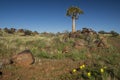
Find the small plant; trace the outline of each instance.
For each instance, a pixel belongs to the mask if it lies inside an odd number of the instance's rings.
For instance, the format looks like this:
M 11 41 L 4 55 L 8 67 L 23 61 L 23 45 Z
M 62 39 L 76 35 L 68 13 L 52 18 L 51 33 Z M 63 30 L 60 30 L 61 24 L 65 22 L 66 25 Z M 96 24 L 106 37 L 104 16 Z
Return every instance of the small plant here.
M 85 65 L 84 64 L 79 67 L 81 70 L 85 68 Z
M 113 78 L 120 79 L 116 77 L 114 73 L 114 70 L 105 66 L 104 67 L 98 66 L 96 66 L 96 67 L 92 65 L 92 66 L 87 65 L 83 64 L 84 65 L 80 65 L 79 68 L 75 68 L 71 71 L 70 72 L 69 76 L 70 74 L 69 78 L 67 74 L 66 78 L 64 75 L 64 79 L 62 77 L 62 80 L 65 80 L 65 79 L 70 80 L 68 79 L 73 80 L 71 79 L 76 80 L 80 79 L 87 80 L 107 80 L 107 79 L 110 75 L 112 79 Z
M 87 75 L 89 77 L 91 77 L 91 72 L 88 72 Z
M 78 70 L 75 69 L 74 68 L 72 72 L 74 73 Z

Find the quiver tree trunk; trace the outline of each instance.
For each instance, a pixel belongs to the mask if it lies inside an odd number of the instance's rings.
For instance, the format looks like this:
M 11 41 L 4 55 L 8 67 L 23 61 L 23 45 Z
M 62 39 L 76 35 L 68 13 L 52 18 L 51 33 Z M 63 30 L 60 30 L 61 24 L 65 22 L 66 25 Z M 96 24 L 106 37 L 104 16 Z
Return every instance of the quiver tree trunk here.
M 72 20 L 72 32 L 73 34 L 76 30 L 75 29 L 75 17 L 73 17 Z

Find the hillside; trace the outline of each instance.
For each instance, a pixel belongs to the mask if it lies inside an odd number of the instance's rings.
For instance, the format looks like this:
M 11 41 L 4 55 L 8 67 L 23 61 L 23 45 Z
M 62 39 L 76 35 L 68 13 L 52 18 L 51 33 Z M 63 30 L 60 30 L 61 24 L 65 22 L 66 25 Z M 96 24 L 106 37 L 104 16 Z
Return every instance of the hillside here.
M 12 58 L 13 55 L 17 54 L 22 51 L 28 49 L 31 51 L 35 59 L 35 63 L 29 66 L 25 67 L 20 65 L 10 64 L 0 65 L 0 80 L 119 80 L 120 78 L 120 63 L 119 65 L 120 59 L 120 36 L 111 36 L 111 34 L 102 34 L 96 33 L 93 31 L 91 31 L 84 29 L 82 31 L 78 31 L 74 33 L 59 33 L 55 34 L 49 33 L 43 33 L 32 35 L 24 35 L 24 33 L 14 32 L 16 33 L 10 34 L 3 31 L 1 32 L 0 41 L 0 63 L 4 62 Z

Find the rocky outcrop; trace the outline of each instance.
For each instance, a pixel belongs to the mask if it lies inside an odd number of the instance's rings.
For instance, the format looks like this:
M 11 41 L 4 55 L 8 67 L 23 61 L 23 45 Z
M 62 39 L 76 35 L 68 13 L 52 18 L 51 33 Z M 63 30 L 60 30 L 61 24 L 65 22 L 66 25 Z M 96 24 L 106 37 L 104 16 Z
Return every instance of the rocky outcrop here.
M 81 33 L 79 32 L 75 32 L 73 33 L 69 33 L 69 38 L 80 38 L 81 37 Z
M 34 63 L 34 58 L 30 50 L 25 50 L 13 56 L 11 60 L 12 60 L 13 63 L 21 66 L 28 66 Z

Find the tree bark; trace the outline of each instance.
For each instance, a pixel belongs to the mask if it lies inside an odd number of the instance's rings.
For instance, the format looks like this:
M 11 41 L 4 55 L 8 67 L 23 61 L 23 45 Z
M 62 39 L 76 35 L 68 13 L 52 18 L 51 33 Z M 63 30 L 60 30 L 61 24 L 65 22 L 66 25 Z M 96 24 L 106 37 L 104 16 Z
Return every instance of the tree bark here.
M 73 16 L 72 21 L 72 33 L 76 32 L 75 27 L 75 18 Z

